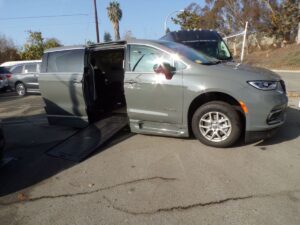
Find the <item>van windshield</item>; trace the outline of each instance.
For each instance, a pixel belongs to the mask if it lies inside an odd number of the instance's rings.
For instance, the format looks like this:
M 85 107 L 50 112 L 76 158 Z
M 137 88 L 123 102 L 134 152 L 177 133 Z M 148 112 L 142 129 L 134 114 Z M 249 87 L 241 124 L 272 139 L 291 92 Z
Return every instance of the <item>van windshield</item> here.
M 180 55 L 185 57 L 194 62 L 200 64 L 208 65 L 215 64 L 219 63 L 220 61 L 215 58 L 209 56 L 201 52 L 187 46 L 174 42 L 161 42 L 159 43 L 169 48 Z
M 182 43 L 192 48 L 202 52 L 211 57 L 213 57 L 220 60 L 232 60 L 232 57 L 230 52 L 227 46 L 223 40 L 188 40 L 186 41 L 182 41 Z

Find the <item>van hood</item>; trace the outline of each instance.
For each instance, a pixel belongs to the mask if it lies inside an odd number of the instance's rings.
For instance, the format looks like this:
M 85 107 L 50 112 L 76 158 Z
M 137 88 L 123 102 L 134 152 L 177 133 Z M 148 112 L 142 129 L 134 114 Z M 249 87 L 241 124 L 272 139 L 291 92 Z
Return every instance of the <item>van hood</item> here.
M 273 80 L 280 81 L 281 79 L 281 77 L 273 71 L 266 69 L 243 64 L 232 62 L 226 62 L 228 63 L 218 64 L 224 67 L 223 69 L 235 70 L 237 74 L 238 74 L 241 76 L 247 76 L 247 79 L 258 80 Z

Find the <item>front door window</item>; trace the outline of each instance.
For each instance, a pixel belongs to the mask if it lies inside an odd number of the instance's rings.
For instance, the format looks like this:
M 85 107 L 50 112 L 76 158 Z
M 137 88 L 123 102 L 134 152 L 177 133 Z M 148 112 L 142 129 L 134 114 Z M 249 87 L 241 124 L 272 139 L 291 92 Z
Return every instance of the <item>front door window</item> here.
M 145 46 L 132 46 L 130 49 L 130 71 L 134 72 L 153 73 L 154 71 L 153 69 L 155 65 L 163 63 L 168 63 L 173 66 L 173 61 L 172 57 L 168 54 L 158 50 L 157 49 Z

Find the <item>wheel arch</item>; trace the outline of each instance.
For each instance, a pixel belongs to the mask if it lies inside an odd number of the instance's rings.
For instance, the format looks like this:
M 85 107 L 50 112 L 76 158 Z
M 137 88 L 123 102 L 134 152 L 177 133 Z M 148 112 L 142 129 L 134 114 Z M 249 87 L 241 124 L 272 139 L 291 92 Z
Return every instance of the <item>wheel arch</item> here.
M 189 134 L 193 135 L 192 129 L 191 127 L 192 117 L 195 111 L 201 106 L 206 103 L 213 101 L 220 101 L 225 102 L 233 106 L 240 116 L 243 127 L 243 132 L 245 131 L 246 121 L 246 116 L 238 100 L 228 94 L 223 92 L 214 91 L 210 92 L 203 93 L 194 98 L 193 100 L 189 106 L 187 117 L 188 124 Z

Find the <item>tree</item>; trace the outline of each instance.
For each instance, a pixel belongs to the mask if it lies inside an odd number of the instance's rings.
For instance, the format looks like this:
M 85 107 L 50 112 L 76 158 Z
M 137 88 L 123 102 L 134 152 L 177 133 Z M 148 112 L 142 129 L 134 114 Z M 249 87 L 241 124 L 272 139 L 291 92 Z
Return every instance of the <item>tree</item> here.
M 299 4 L 299 0 L 206 0 L 204 6 L 202 7 L 196 3 L 190 4 L 183 13 L 178 14 L 176 18 L 172 18 L 174 23 L 180 25 L 182 29 L 214 29 L 225 35 L 236 33 L 244 29 L 247 20 L 249 23 L 249 32 L 256 36 L 260 35 L 263 36 L 274 37 L 278 41 L 282 40 L 286 42 L 290 42 L 295 40 L 300 21 Z
M 7 38 L 3 35 L 0 35 L 0 64 L 7 61 L 13 61 L 18 60 L 20 59 L 20 55 L 19 55 L 17 47 L 16 47 L 11 39 Z
M 110 2 L 108 7 L 107 8 L 108 16 L 113 26 L 115 35 L 115 41 L 120 40 L 119 23 L 122 18 L 122 11 L 120 7 L 120 5 L 117 1 L 113 1 L 111 2 Z
M 48 39 L 45 41 L 43 37 L 41 32 L 38 32 L 28 31 L 29 36 L 26 43 L 25 43 L 23 47 L 23 51 L 21 53 L 21 58 L 25 60 L 39 59 L 42 57 L 44 50 L 48 49 L 49 48 L 57 47 L 61 46 L 60 42 L 57 39 L 53 38 Z
M 111 34 L 109 32 L 105 32 L 104 35 L 104 42 L 111 42 L 112 40 Z
M 260 12 L 264 11 L 259 0 L 206 0 L 203 7 L 195 3 L 190 4 L 185 10 L 185 11 L 177 15 L 177 18 L 173 18 L 174 23 L 180 25 L 182 29 L 214 29 L 219 31 L 224 34 L 230 34 L 235 33 L 244 29 L 247 20 L 251 27 L 249 28 L 255 30 L 259 24 L 263 22 Z
M 88 40 L 86 41 L 86 45 L 92 45 L 96 44 L 94 41 Z
M 25 60 L 38 59 L 39 59 L 42 57 L 44 49 L 43 44 L 44 40 L 41 32 L 36 32 L 28 31 L 29 36 L 27 40 L 27 43 L 24 44 L 23 50 L 21 53 L 21 58 Z
M 44 43 L 44 50 L 52 48 L 59 47 L 61 46 L 61 44 L 59 40 L 55 38 L 48 38 L 50 39 L 46 39 L 46 41 Z
M 300 44 L 300 21 L 299 19 L 298 26 L 298 31 L 297 40 L 297 44 Z M 300 0 L 298 4 L 299 16 L 300 14 Z

